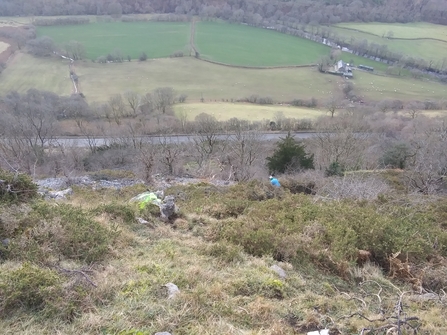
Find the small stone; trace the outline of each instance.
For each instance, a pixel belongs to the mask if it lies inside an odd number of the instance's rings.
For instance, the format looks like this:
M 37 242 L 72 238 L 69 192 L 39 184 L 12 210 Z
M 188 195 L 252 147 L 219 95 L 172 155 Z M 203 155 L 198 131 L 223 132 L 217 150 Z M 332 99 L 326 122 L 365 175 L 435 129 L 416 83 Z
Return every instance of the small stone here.
M 140 224 L 147 224 L 150 223 L 146 220 L 140 217 L 138 217 L 137 220 Z
M 167 332 L 158 332 L 153 335 L 173 335 L 171 333 Z
M 164 285 L 168 290 L 168 299 L 171 299 L 175 297 L 180 291 L 176 284 L 170 283 L 168 283 Z
M 279 266 L 275 264 L 270 267 L 270 269 L 277 273 L 278 275 L 281 279 L 285 279 L 287 276 L 286 272 L 280 267 Z

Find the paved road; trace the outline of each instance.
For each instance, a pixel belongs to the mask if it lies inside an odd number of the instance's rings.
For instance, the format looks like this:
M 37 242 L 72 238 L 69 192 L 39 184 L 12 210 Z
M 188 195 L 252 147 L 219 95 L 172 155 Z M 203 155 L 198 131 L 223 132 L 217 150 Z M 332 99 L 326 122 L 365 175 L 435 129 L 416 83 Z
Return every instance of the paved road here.
M 186 143 L 198 137 L 197 135 L 173 135 L 168 137 L 158 136 L 148 136 L 140 137 L 136 139 L 138 142 L 141 140 L 145 142 L 152 143 L 160 143 L 160 141 L 165 141 L 172 143 Z M 89 141 L 87 138 L 79 137 L 74 137 L 72 138 L 58 138 L 53 140 L 53 145 L 60 145 L 68 147 L 89 147 Z M 287 135 L 287 133 L 262 133 L 262 139 L 266 141 L 275 141 Z M 96 138 L 90 143 L 94 143 L 95 146 L 99 146 L 108 144 L 114 142 L 118 142 L 121 140 L 118 138 Z M 311 132 L 298 132 L 293 134 L 293 136 L 298 139 L 303 139 L 312 137 L 315 133 Z M 229 134 L 221 134 L 217 136 L 219 140 L 224 140 L 228 138 Z M 128 141 L 131 139 L 125 139 Z

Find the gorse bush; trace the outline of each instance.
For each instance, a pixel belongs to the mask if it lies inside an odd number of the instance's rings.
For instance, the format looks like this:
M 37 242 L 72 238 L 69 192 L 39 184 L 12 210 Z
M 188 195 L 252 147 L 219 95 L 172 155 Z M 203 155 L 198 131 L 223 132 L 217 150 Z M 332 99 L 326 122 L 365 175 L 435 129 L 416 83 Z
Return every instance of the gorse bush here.
M 415 261 L 422 261 L 434 253 L 431 241 L 439 241 L 438 250 L 444 255 L 446 254 L 447 232 L 441 228 L 442 223 L 427 212 L 422 212 L 417 209 L 408 209 L 396 206 L 383 211 L 373 203 L 360 204 L 353 201 L 318 203 L 314 203 L 309 196 L 285 194 L 281 200 L 275 198 L 260 202 L 252 202 L 242 216 L 210 225 L 210 235 L 217 241 L 229 241 L 243 247 L 246 252 L 256 256 L 269 255 L 278 260 L 296 261 L 304 256 L 325 267 L 336 269 L 338 265 L 356 262 L 359 250 L 366 250 L 370 252 L 374 261 L 386 268 L 388 263 L 388 258 L 392 253 L 399 252 L 406 254 Z
M 109 247 L 119 235 L 119 231 L 114 227 L 105 227 L 93 219 L 93 214 L 69 205 L 53 205 L 46 203 L 38 203 L 16 223 L 18 227 L 26 227 L 21 234 L 17 234 L 11 242 L 8 255 L 13 259 L 48 262 L 54 259 L 64 258 L 82 261 L 88 263 L 97 262 L 103 260 L 109 252 Z
M 48 269 L 43 269 L 25 262 L 23 266 L 13 271 L 2 274 L 0 278 L 0 314 L 4 314 L 21 307 L 28 309 L 35 310 L 43 309 L 47 304 L 62 294 L 62 278 L 55 272 Z
M 0 202 L 6 202 L 15 201 L 22 202 L 27 201 L 37 196 L 37 186 L 28 175 L 19 173 L 15 174 L 4 170 L 0 168 Z

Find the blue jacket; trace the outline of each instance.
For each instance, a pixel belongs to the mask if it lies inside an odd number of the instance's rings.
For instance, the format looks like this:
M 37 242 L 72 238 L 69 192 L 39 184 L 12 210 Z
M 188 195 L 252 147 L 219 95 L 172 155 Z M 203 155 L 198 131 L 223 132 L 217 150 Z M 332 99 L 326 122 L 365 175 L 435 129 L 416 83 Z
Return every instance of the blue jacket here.
M 272 185 L 276 187 L 280 187 L 281 185 L 278 180 L 279 179 L 273 178 L 271 180 L 270 178 L 271 185 Z

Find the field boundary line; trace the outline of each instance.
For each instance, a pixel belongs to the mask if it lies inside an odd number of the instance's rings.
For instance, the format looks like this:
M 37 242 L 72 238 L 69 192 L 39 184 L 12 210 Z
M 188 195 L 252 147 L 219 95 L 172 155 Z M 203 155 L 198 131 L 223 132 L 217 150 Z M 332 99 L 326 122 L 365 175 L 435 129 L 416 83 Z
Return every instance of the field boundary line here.
M 224 63 L 210 60 L 201 58 L 198 58 L 199 60 L 210 63 L 218 65 L 230 67 L 234 68 L 253 69 L 272 69 L 293 68 L 303 68 L 314 67 L 317 65 L 315 64 L 295 65 L 274 66 L 251 66 L 237 65 Z

